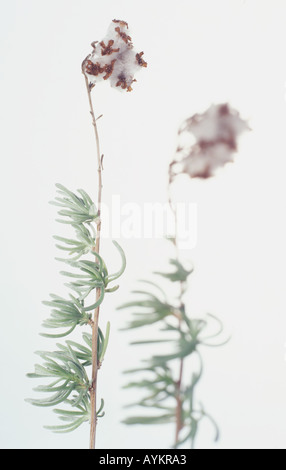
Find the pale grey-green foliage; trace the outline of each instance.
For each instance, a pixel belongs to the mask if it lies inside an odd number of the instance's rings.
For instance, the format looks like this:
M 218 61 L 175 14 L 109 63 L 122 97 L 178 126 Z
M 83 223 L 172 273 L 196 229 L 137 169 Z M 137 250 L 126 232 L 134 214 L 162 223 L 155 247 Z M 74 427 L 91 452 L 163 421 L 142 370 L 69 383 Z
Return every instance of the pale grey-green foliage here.
M 97 227 L 99 219 L 96 207 L 87 193 L 83 190 L 78 190 L 78 195 L 57 183 L 58 197 L 51 203 L 61 208 L 58 213 L 60 217 L 59 223 L 68 224 L 74 229 L 75 238 L 71 239 L 59 236 L 53 237 L 59 242 L 56 246 L 67 254 L 68 258 L 56 258 L 66 264 L 69 269 L 60 272 L 71 281 L 66 284 L 69 290 L 67 299 L 54 294 L 50 294 L 50 300 L 42 302 L 50 308 L 50 317 L 43 321 L 43 325 L 46 329 L 61 330 L 56 333 L 40 333 L 44 337 L 55 338 L 66 337 L 77 327 L 89 326 L 92 322 L 92 316 L 91 311 L 101 304 L 107 292 L 114 292 L 119 285 L 109 286 L 109 284 L 119 278 L 125 270 L 126 262 L 124 252 L 117 242 L 112 241 L 121 256 L 121 268 L 113 274 L 109 274 L 106 264 L 100 255 L 95 252 Z M 66 340 L 65 344 L 57 344 L 57 349 L 51 352 L 43 351 L 37 352 L 43 363 L 35 365 L 34 373 L 27 374 L 29 378 L 43 379 L 45 383 L 35 388 L 36 392 L 44 393 L 45 398 L 36 398 L 26 400 L 36 406 L 46 407 L 61 404 L 65 405 L 64 409 L 54 409 L 59 418 L 66 424 L 46 427 L 55 432 L 69 432 L 77 428 L 83 423 L 90 420 L 90 391 L 91 383 L 87 369 L 92 365 L 92 338 L 91 333 L 85 331 L 82 335 L 83 344 L 70 340 Z M 108 344 L 110 328 L 108 321 L 105 334 L 98 328 L 97 356 L 99 365 L 103 360 Z M 90 301 L 90 295 L 98 289 L 101 291 L 98 301 Z M 97 412 L 97 417 L 103 417 L 104 400 L 103 399 Z M 48 378 L 53 380 L 47 383 Z
M 201 349 L 205 346 L 219 346 L 211 340 L 222 333 L 222 323 L 212 315 L 207 315 L 202 319 L 191 318 L 186 311 L 186 307 L 182 299 L 187 289 L 187 281 L 193 270 L 186 270 L 178 260 L 171 259 L 170 263 L 174 269 L 170 272 L 159 272 L 153 273 L 178 285 L 178 298 L 173 302 L 169 302 L 166 292 L 156 283 L 148 281 L 140 281 L 145 283 L 145 289 L 133 291 L 136 295 L 136 299 L 121 306 L 120 309 L 132 308 L 133 312 L 132 318 L 124 329 L 146 329 L 147 340 L 132 341 L 133 345 L 146 345 L 146 358 L 139 367 L 125 372 L 135 377 L 125 387 L 141 390 L 142 398 L 126 407 L 139 406 L 153 413 L 127 417 L 123 423 L 130 425 L 142 424 L 151 425 L 169 423 L 176 423 L 178 411 L 178 400 L 180 404 L 181 426 L 179 439 L 175 444 L 175 448 L 189 441 L 193 448 L 200 422 L 206 417 L 213 423 L 215 430 L 215 437 L 217 441 L 219 435 L 217 426 L 211 416 L 206 413 L 202 405 L 196 403 L 195 398 L 196 387 L 202 376 L 203 368 Z M 174 367 L 187 358 L 193 358 L 194 370 L 185 371 L 186 380 L 178 386 L 178 367 Z M 166 342 L 167 350 L 165 354 L 152 354 L 152 346 Z M 154 332 L 154 326 L 158 327 L 158 339 L 148 339 L 148 333 L 150 326 Z M 218 326 L 217 331 L 210 335 L 206 334 L 211 322 L 216 322 Z

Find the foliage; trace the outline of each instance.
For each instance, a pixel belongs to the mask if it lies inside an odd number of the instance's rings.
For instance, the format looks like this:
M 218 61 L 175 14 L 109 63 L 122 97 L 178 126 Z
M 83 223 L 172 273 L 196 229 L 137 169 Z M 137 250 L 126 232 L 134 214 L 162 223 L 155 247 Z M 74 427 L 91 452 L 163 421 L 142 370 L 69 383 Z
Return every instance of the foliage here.
M 146 289 L 133 291 L 136 295 L 136 299 L 119 307 L 121 309 L 134 309 L 132 318 L 124 329 L 128 330 L 142 328 L 146 329 L 148 339 L 144 340 L 132 341 L 132 345 L 146 345 L 148 357 L 140 367 L 125 371 L 134 378 L 124 388 L 140 390 L 143 396 L 127 407 L 141 407 L 153 412 L 147 415 L 132 416 L 125 418 L 124 423 L 130 425 L 143 424 L 150 425 L 172 423 L 176 423 L 178 427 L 175 444 L 176 448 L 189 440 L 193 448 L 201 420 L 206 417 L 213 423 L 215 430 L 215 439 L 218 440 L 218 429 L 213 419 L 205 411 L 202 405 L 197 405 L 195 401 L 195 391 L 202 376 L 203 368 L 201 350 L 203 346 L 219 346 L 210 341 L 222 333 L 222 323 L 212 315 L 207 315 L 202 319 L 191 318 L 187 313 L 183 298 L 187 288 L 187 281 L 193 270 L 186 270 L 178 260 L 171 259 L 170 264 L 175 267 L 175 271 L 166 273 L 158 272 L 154 273 L 177 285 L 179 294 L 176 300 L 171 303 L 167 300 L 167 295 L 157 283 L 145 281 Z M 194 370 L 191 377 L 183 381 L 182 375 L 178 379 L 177 365 L 183 366 L 183 361 L 187 358 L 192 359 Z M 166 353 L 152 355 L 151 350 L 152 345 L 159 345 L 166 342 Z M 218 329 L 214 334 L 208 335 L 207 330 L 212 321 L 218 323 Z M 153 338 L 154 326 L 157 326 L 158 338 Z M 151 333 L 149 339 L 147 333 Z
M 93 326 L 92 316 L 90 312 L 103 302 L 105 294 L 116 290 L 118 285 L 109 287 L 109 284 L 118 279 L 124 271 L 126 264 L 124 252 L 117 242 L 112 241 L 121 256 L 121 268 L 115 273 L 110 275 L 104 260 L 96 251 L 96 237 L 99 220 L 97 209 L 88 194 L 83 190 L 79 190 L 77 195 L 58 183 L 57 188 L 59 195 L 52 203 L 60 208 L 58 222 L 70 225 L 75 233 L 75 240 L 58 236 L 53 237 L 60 243 L 56 245 L 59 249 L 67 253 L 68 258 L 57 258 L 73 270 L 65 270 L 60 273 L 71 280 L 66 285 L 70 291 L 67 299 L 54 294 L 50 294 L 50 300 L 42 302 L 51 309 L 50 316 L 43 323 L 44 328 L 55 330 L 64 330 L 56 333 L 41 333 L 44 337 L 55 338 L 66 337 L 78 326 Z M 55 432 L 69 432 L 77 428 L 83 423 L 90 420 L 90 395 L 91 381 L 87 370 L 92 364 L 92 335 L 85 331 L 82 335 L 83 344 L 68 340 L 63 344 L 57 344 L 57 350 L 51 352 L 41 351 L 36 353 L 42 360 L 43 364 L 36 364 L 34 372 L 27 374 L 29 378 L 42 379 L 52 379 L 52 382 L 37 386 L 34 390 L 45 394 L 46 398 L 39 398 L 26 399 L 33 405 L 43 407 L 65 405 L 67 409 L 54 409 L 59 418 L 67 424 L 46 427 Z M 110 326 L 108 321 L 105 335 L 99 327 L 98 334 L 97 348 L 98 366 L 102 363 L 108 345 Z M 95 302 L 90 300 L 90 296 L 96 289 L 100 290 L 99 299 Z M 97 417 L 103 417 L 103 399 L 97 413 Z M 89 255 L 89 259 L 82 258 Z

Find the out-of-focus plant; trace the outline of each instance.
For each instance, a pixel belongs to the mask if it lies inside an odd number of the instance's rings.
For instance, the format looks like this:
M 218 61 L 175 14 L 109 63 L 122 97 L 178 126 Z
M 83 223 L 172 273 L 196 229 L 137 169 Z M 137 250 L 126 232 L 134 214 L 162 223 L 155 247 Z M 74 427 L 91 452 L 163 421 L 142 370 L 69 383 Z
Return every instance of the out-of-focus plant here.
M 53 202 L 59 209 L 60 223 L 70 225 L 74 232 L 73 239 L 56 235 L 57 247 L 67 254 L 67 258 L 58 258 L 69 267 L 61 273 L 68 279 L 69 296 L 65 298 L 52 294 L 49 300 L 44 302 L 51 310 L 50 317 L 44 321 L 43 326 L 49 329 L 60 329 L 60 333 L 42 333 L 44 337 L 57 338 L 69 336 L 79 325 L 89 327 L 89 332 L 82 333 L 83 345 L 68 339 L 64 344 L 57 344 L 57 350 L 50 352 L 41 351 L 37 353 L 43 362 L 36 365 L 34 373 L 28 373 L 28 377 L 52 381 L 39 386 L 34 390 L 45 393 L 45 398 L 35 398 L 27 400 L 37 406 L 57 406 L 61 403 L 65 408 L 54 408 L 63 424 L 47 427 L 56 432 L 71 432 L 85 422 L 90 422 L 90 448 L 95 449 L 97 420 L 104 415 L 104 400 L 97 406 L 97 375 L 105 355 L 109 338 L 110 325 L 109 321 L 104 334 L 99 326 L 99 310 L 106 294 L 117 290 L 117 285 L 110 285 L 123 274 L 126 264 L 124 252 L 117 242 L 112 241 L 121 258 L 121 266 L 116 273 L 111 275 L 100 253 L 102 189 L 103 154 L 101 156 L 97 124 L 99 117 L 95 117 L 91 94 L 92 90 L 98 82 L 109 80 L 111 86 L 121 91 L 132 91 L 131 83 L 135 82 L 134 74 L 147 64 L 143 58 L 143 52 L 135 53 L 127 22 L 117 20 L 113 20 L 104 39 L 92 43 L 93 50 L 82 63 L 82 72 L 84 76 L 90 110 L 96 141 L 96 151 L 98 167 L 98 196 L 96 205 L 84 190 L 80 189 L 77 194 L 60 184 L 56 184 L 59 195 Z
M 207 418 L 213 423 L 216 441 L 219 436 L 218 428 L 214 420 L 197 399 L 197 386 L 202 376 L 203 368 L 202 351 L 204 347 L 220 346 L 226 342 L 219 340 L 223 330 L 221 321 L 213 315 L 208 314 L 203 318 L 193 317 L 188 311 L 186 304 L 188 282 L 193 270 L 185 267 L 185 262 L 180 259 L 178 239 L 177 209 L 172 196 L 173 185 L 179 175 L 186 174 L 192 178 L 206 179 L 214 176 L 217 169 L 227 163 L 233 161 L 233 154 L 237 149 L 237 138 L 248 126 L 228 104 L 212 105 L 204 114 L 197 114 L 186 120 L 179 130 L 179 145 L 176 152 L 176 156 L 169 166 L 169 203 L 175 220 L 175 233 L 171 240 L 176 255 L 170 261 L 172 268 L 169 272 L 155 272 L 156 276 L 162 277 L 177 288 L 177 296 L 171 300 L 168 295 L 173 289 L 163 289 L 158 282 L 144 281 L 146 288 L 135 291 L 136 299 L 121 306 L 121 309 L 131 308 L 134 312 L 133 317 L 125 329 L 152 329 L 151 339 L 133 341 L 133 345 L 144 344 L 148 346 L 147 357 L 138 368 L 125 371 L 135 378 L 125 387 L 141 390 L 142 394 L 137 402 L 127 406 L 138 406 L 151 411 L 151 413 L 127 417 L 124 422 L 129 425 L 142 424 L 156 424 L 173 423 L 175 428 L 174 448 L 176 448 L 189 442 L 193 448 L 201 421 Z M 164 347 L 165 342 L 165 353 L 152 355 L 152 345 Z M 218 324 L 215 333 L 209 333 L 213 323 Z M 158 331 L 158 338 L 153 339 L 154 326 Z

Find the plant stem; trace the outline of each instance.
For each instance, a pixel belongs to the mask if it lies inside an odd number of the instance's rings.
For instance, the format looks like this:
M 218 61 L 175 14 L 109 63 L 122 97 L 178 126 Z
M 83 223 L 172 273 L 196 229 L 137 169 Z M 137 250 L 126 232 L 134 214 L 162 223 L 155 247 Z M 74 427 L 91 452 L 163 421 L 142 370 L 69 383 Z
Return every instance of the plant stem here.
M 90 449 L 95 449 L 96 432 L 97 422 L 96 401 L 97 403 L 97 376 L 99 365 L 97 350 L 98 338 L 99 305 L 94 312 L 94 318 L 92 328 L 92 372 L 90 392 L 91 411 L 90 432 Z M 98 167 L 98 196 L 97 201 L 98 219 L 99 221 L 97 227 L 96 243 L 94 251 L 99 254 L 100 248 L 101 220 L 100 221 L 101 212 L 102 190 L 102 160 L 100 152 L 99 136 L 92 102 L 91 93 L 87 76 L 84 74 L 90 109 L 90 111 L 92 118 L 92 124 L 94 128 L 96 143 L 96 148 Z M 99 299 L 101 290 L 97 287 L 96 292 L 96 301 Z
M 183 377 L 184 359 L 182 358 L 180 359 L 179 374 L 178 380 L 176 383 L 176 421 L 175 438 L 175 442 L 174 447 L 176 448 L 179 441 L 179 435 L 181 430 L 183 426 L 182 415 L 182 407 L 181 392 Z M 178 226 L 177 209 L 175 203 L 173 203 L 171 195 L 171 184 L 172 182 L 170 178 L 168 188 L 168 198 L 169 204 L 174 216 L 175 226 L 175 232 L 173 240 L 176 252 L 176 258 L 178 262 L 179 260 L 178 237 Z M 184 290 L 184 283 L 180 280 L 180 292 L 179 296 L 180 308 L 184 308 L 183 298 Z M 179 319 L 179 328 L 181 331 L 181 319 Z M 170 168 L 171 171 L 171 165 Z
M 180 367 L 179 378 L 177 384 L 177 394 L 176 399 L 177 403 L 176 410 L 176 422 L 175 443 L 175 449 L 177 446 L 177 444 L 179 440 L 179 435 L 183 425 L 182 420 L 182 409 L 181 390 L 183 374 L 183 370 L 184 362 L 182 358 L 180 361 Z

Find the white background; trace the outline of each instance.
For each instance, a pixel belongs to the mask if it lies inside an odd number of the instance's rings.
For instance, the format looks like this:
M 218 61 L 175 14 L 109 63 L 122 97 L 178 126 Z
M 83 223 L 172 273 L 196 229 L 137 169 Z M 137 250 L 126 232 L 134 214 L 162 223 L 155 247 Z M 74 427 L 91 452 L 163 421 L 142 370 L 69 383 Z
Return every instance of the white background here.
M 121 196 L 122 203 L 166 202 L 167 167 L 174 154 L 177 130 L 182 120 L 197 112 L 203 112 L 211 103 L 228 102 L 248 120 L 253 131 L 242 137 L 236 163 L 225 168 L 213 180 L 192 182 L 186 179 L 178 186 L 178 200 L 196 203 L 198 208 L 198 241 L 196 247 L 181 256 L 194 262 L 195 268 L 187 300 L 191 316 L 211 312 L 224 321 L 225 335 L 233 337 L 226 347 L 204 351 L 205 372 L 197 397 L 215 418 L 221 430 L 221 439 L 214 445 L 212 429 L 207 423 L 201 427 L 197 444 L 198 448 L 285 448 L 286 414 L 286 365 L 284 357 L 286 336 L 285 295 L 285 198 L 286 104 L 285 99 L 286 61 L 285 0 L 247 0 L 162 0 L 138 2 L 125 0 L 98 1 L 94 0 L 0 0 L 1 72 L 1 266 L 1 364 L 0 447 L 8 448 L 87 448 L 89 439 L 88 425 L 71 434 L 57 436 L 42 428 L 43 424 L 55 424 L 57 419 L 50 409 L 35 408 L 24 402 L 36 384 L 25 377 L 36 361 L 35 350 L 54 347 L 37 334 L 49 312 L 41 303 L 51 293 L 64 293 L 52 235 L 61 229 L 55 222 L 55 208 L 47 203 L 55 196 L 55 183 L 59 182 L 74 190 L 83 186 L 94 198 L 97 190 L 95 150 L 81 63 L 90 51 L 90 42 L 102 39 L 111 20 L 115 17 L 129 22 L 135 47 L 144 51 L 148 66 L 139 73 L 132 93 L 120 93 L 102 82 L 93 92 L 96 113 L 105 115 L 99 122 L 102 151 L 105 155 L 104 174 L 104 201 L 110 205 L 113 193 Z M 99 394 L 106 400 L 106 417 L 99 423 L 97 445 L 101 448 L 167 448 L 173 443 L 174 431 L 171 426 L 128 428 L 119 422 L 127 415 L 122 406 L 137 397 L 121 389 L 125 381 L 122 371 L 148 356 L 148 349 L 129 347 L 128 342 L 140 334 L 120 332 L 130 314 L 116 311 L 116 307 L 127 300 L 138 279 L 148 278 L 151 271 L 165 269 L 167 260 L 173 253 L 168 243 L 161 240 L 120 240 L 129 262 L 119 291 L 109 297 L 102 308 L 102 326 L 109 318 L 112 325 L 111 343 L 100 376 Z M 110 240 L 103 240 L 102 255 L 115 270 L 119 261 Z

